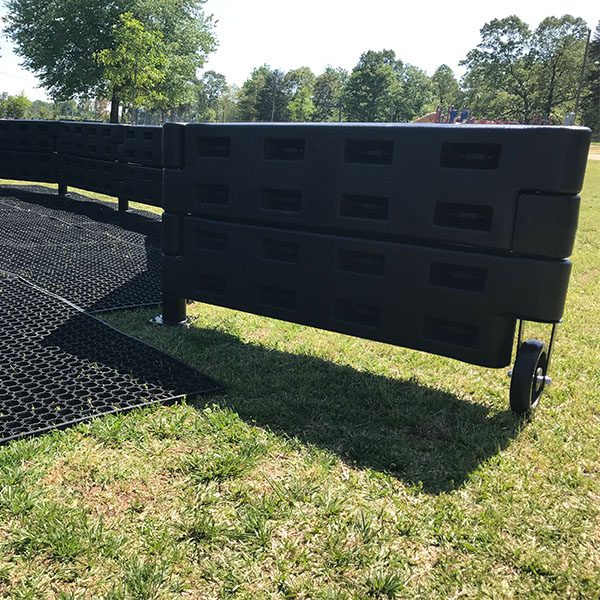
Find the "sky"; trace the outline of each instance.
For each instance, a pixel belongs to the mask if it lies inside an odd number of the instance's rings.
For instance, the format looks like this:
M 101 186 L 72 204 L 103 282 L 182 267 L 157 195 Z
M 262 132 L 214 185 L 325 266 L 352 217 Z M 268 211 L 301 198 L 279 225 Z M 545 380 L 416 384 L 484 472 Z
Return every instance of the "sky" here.
M 461 2 L 405 2 L 399 0 L 215 0 L 206 0 L 205 12 L 214 16 L 219 49 L 210 55 L 205 67 L 224 74 L 229 83 L 241 85 L 253 69 L 263 64 L 284 70 L 308 65 L 317 75 L 328 65 L 351 70 L 364 51 L 390 49 L 404 62 L 413 64 L 432 74 L 439 65 L 445 63 L 461 75 L 459 63 L 479 41 L 479 30 L 487 21 L 515 14 L 534 28 L 546 16 L 561 16 L 566 13 L 585 19 L 593 32 L 600 19 L 600 3 L 596 0 L 505 1 L 465 0 Z M 32 99 L 45 99 L 45 92 L 37 86 L 36 76 L 19 67 L 19 59 L 12 53 L 12 43 L 3 37 L 0 41 L 0 90 L 13 94 L 23 92 Z M 6 15 L 6 9 L 0 6 L 0 18 Z

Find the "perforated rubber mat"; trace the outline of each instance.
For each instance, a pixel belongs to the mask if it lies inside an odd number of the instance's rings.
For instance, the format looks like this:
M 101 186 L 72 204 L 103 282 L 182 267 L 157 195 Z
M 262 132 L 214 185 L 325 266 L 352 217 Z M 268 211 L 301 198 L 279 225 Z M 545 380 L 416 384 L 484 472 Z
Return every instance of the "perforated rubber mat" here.
M 135 339 L 115 330 L 88 312 L 159 303 L 160 298 L 160 217 L 140 211 L 121 214 L 111 204 L 88 201 L 82 197 L 62 199 L 42 188 L 0 188 L 0 443 L 66 426 L 95 417 L 220 390 L 221 386 L 183 363 Z
M 94 312 L 136 306 L 160 304 L 160 217 L 144 211 L 117 212 L 114 204 L 85 200 L 74 193 L 64 199 L 41 188 L 0 188 L 0 269 L 20 276 L 74 303 L 88 312 Z
M 59 299 L 13 276 L 0 272 L 0 430 L 0 443 L 21 437 L 62 427 L 94 417 L 120 411 L 125 411 L 153 403 L 170 401 L 181 397 L 218 391 L 220 385 L 175 359 L 135 339 L 116 331 L 94 317 L 83 313 Z

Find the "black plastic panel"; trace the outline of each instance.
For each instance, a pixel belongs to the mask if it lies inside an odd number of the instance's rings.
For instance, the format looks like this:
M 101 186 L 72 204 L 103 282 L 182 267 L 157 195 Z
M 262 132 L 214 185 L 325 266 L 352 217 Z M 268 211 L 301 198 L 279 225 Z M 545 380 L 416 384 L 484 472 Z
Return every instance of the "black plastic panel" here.
M 159 207 L 162 205 L 162 169 L 133 165 L 124 165 L 122 168 L 123 178 L 117 195 L 121 198 Z
M 62 121 L 60 125 L 60 134 L 57 140 L 57 151 L 61 154 L 70 156 L 88 158 L 107 161 L 116 160 L 118 144 L 122 144 L 124 140 L 124 126 L 117 124 L 98 123 L 68 122 Z
M 0 178 L 28 181 L 53 183 L 58 181 L 58 175 L 59 157 L 55 154 L 8 150 L 6 151 L 0 151 Z
M 572 195 L 581 190 L 590 131 L 582 128 L 412 125 L 335 125 L 193 124 L 184 126 L 185 167 L 164 170 L 164 205 L 166 210 L 249 223 L 288 226 L 330 232 L 467 244 L 480 248 L 512 251 L 518 196 L 525 191 Z
M 123 186 L 125 166 L 115 162 L 68 156 L 61 156 L 60 182 L 69 186 L 113 196 L 118 196 Z
M 163 166 L 162 151 L 162 127 L 154 126 L 124 126 L 123 142 L 118 146 L 117 155 L 119 162 L 160 168 Z
M 543 261 L 514 257 L 506 257 L 336 236 L 301 233 L 273 228 L 239 225 L 187 217 L 184 221 L 182 257 L 163 257 L 164 289 L 194 299 L 282 319 L 445 355 L 472 363 L 498 367 L 508 364 L 515 318 L 525 318 L 540 321 L 556 321 L 562 315 L 570 271 L 569 261 Z
M 58 122 L 48 121 L 10 120 L 0 119 L 0 151 L 7 150 L 13 150 L 25 152 L 42 152 L 47 153 L 54 152 L 56 148 L 56 138 L 59 133 L 59 126 Z

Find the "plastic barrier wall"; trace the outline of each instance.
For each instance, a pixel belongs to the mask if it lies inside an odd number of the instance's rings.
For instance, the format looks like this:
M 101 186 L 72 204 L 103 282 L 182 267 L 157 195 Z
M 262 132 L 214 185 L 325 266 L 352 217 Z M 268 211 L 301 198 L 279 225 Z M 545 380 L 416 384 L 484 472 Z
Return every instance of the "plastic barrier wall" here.
M 192 124 L 181 127 L 164 126 L 165 147 L 181 144 L 180 163 L 171 162 L 163 172 L 163 261 L 164 319 L 172 323 L 185 317 L 183 297 L 434 353 L 485 366 L 500 367 L 510 364 L 516 319 L 554 323 L 562 316 L 571 267 L 568 257 L 573 247 L 590 136 L 589 130 L 578 128 L 410 125 L 337 125 Z
M 0 120 L 0 178 L 39 182 L 58 183 L 63 192 L 67 186 L 74 187 L 118 197 L 121 207 L 126 208 L 128 200 L 135 200 L 149 205 L 162 206 L 162 127 L 117 125 L 113 124 L 49 121 L 20 121 Z
M 573 248 L 591 131 L 575 127 L 331 124 L 167 124 L 161 128 L 62 122 L 0 121 L 0 178 L 58 182 L 119 197 L 125 207 L 128 199 L 163 206 L 163 322 L 176 323 L 185 319 L 185 299 L 192 299 L 425 351 L 488 367 L 503 367 L 510 363 L 517 319 L 557 324 L 562 317 L 571 268 L 568 258 Z M 518 411 L 528 410 L 518 398 L 542 389 L 550 352 L 536 342 L 523 346 L 522 372 L 529 372 L 513 406 Z

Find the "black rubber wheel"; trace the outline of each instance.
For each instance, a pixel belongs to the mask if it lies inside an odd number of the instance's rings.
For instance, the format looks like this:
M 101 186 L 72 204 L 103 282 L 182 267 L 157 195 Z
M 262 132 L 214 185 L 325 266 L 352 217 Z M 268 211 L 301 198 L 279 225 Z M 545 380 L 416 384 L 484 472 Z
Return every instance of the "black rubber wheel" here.
M 542 341 L 530 339 L 521 344 L 518 350 L 512 374 L 510 389 L 510 407 L 518 415 L 524 415 L 536 408 L 545 387 L 545 380 L 548 362 L 546 345 Z

